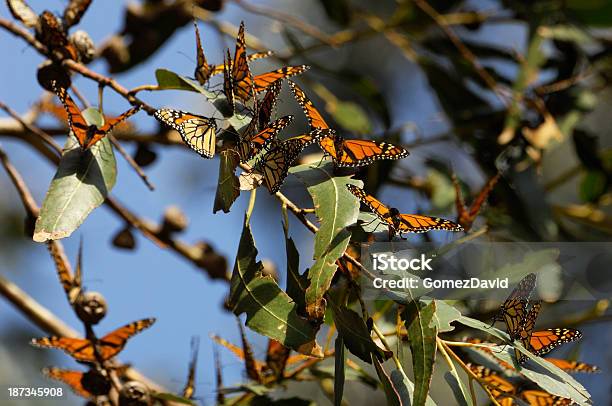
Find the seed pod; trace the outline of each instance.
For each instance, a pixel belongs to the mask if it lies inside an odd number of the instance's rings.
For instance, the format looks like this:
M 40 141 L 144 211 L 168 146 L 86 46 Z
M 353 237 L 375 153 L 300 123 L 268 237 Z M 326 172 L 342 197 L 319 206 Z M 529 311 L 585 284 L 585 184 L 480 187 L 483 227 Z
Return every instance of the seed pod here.
M 150 394 L 148 388 L 143 384 L 139 382 L 135 381 L 130 381 L 125 383 L 119 395 L 119 406 L 148 406 L 151 401 Z
M 111 388 L 111 384 L 106 374 L 103 370 L 91 369 L 83 374 L 81 380 L 81 384 L 85 390 L 96 396 L 100 396 L 108 394 Z
M 162 229 L 159 233 L 164 236 L 169 236 L 170 234 L 183 231 L 188 225 L 188 220 L 186 216 L 180 208 L 176 206 L 170 206 L 165 211 L 162 225 Z
M 85 292 L 79 296 L 75 304 L 77 316 L 85 323 L 96 324 L 107 314 L 107 304 L 101 293 L 91 291 L 93 292 Z
M 119 231 L 115 236 L 112 241 L 113 245 L 118 248 L 129 250 L 133 250 L 135 248 L 136 244 L 135 238 L 130 228 L 126 227 Z
M 94 42 L 86 31 L 82 30 L 78 30 L 72 34 L 69 38 L 70 42 L 74 45 L 78 53 L 80 60 L 84 63 L 88 63 L 94 59 L 96 51 Z
M 134 158 L 135 161 L 139 166 L 144 167 L 148 166 L 156 160 L 157 156 L 156 152 L 151 149 L 148 145 L 143 143 L 139 143 Z
M 46 60 L 38 67 L 37 76 L 37 80 L 42 87 L 47 90 L 53 92 L 53 88 L 51 82 L 55 80 L 60 88 L 69 88 L 71 84 L 71 79 L 68 73 L 62 66 L 55 63 L 50 60 Z

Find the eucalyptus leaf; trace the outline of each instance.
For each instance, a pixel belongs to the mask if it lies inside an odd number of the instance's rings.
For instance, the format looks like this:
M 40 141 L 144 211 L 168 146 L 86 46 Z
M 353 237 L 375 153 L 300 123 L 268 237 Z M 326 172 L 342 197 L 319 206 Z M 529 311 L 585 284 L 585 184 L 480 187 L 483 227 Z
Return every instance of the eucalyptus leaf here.
M 432 377 L 436 354 L 437 346 L 436 342 L 437 334 L 437 323 L 435 319 L 436 307 L 436 301 L 431 301 L 428 305 L 421 302 L 413 301 L 407 305 L 402 315 L 406 328 L 412 355 L 414 378 L 414 388 L 413 406 L 421 406 L 425 404 Z
M 300 165 L 289 170 L 305 184 L 313 200 L 315 211 L 320 223 L 320 227 L 315 236 L 314 256 L 315 262 L 308 272 L 310 283 L 306 291 L 306 310 L 309 316 L 314 319 L 322 319 L 325 311 L 325 303 L 323 297 L 329 288 L 333 277 L 337 269 L 336 261 L 346 250 L 351 234 L 345 228 L 354 223 L 358 215 L 359 203 L 345 186 L 349 184 L 362 185 L 361 181 L 354 180 L 347 176 L 334 176 L 332 163 L 319 166 L 313 165 Z
M 240 190 L 238 178 L 235 174 L 235 171 L 239 163 L 239 159 L 237 155 L 234 151 L 228 149 L 221 152 L 220 154 L 220 161 L 219 178 L 214 202 L 213 213 L 215 213 L 219 210 L 223 210 L 224 213 L 229 213 L 232 203 L 240 196 Z
M 335 353 L 334 360 L 335 358 L 334 381 L 334 406 L 341 406 L 343 396 L 345 380 L 346 356 L 345 352 L 345 348 L 343 340 L 341 336 L 338 336 L 335 341 Z
M 365 362 L 371 363 L 371 354 L 379 358 L 386 359 L 389 355 L 375 344 L 370 334 L 369 330 L 361 316 L 354 311 L 344 306 L 338 305 L 334 302 L 330 300 L 330 306 L 332 310 L 336 328 L 339 334 L 343 339 L 344 344 L 349 350 L 353 354 Z
M 58 168 L 45 197 L 39 215 L 36 222 L 33 240 L 37 242 L 60 239 L 70 236 L 83 222 L 92 211 L 103 203 L 116 183 L 116 162 L 111 143 L 107 136 L 87 150 L 83 151 L 75 137 L 70 135 L 64 147 Z M 94 118 L 95 114 L 88 111 L 85 116 Z
M 316 330 L 308 321 L 298 315 L 296 303 L 282 290 L 271 276 L 263 274 L 263 265 L 257 259 L 257 250 L 248 224 L 245 220 L 230 284 L 230 294 L 228 300 L 228 306 L 237 316 L 243 313 L 247 316 L 246 325 L 258 333 L 278 341 L 287 347 L 306 355 L 321 357 L 323 352 L 315 340 Z

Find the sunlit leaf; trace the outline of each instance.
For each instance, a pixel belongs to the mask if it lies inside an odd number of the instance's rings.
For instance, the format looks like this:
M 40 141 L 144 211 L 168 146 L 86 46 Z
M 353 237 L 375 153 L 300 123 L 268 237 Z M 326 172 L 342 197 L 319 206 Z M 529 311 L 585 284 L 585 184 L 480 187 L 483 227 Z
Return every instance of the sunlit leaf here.
M 320 222 L 320 227 L 315 236 L 314 258 L 315 262 L 307 273 L 310 283 L 306 291 L 306 310 L 310 317 L 317 319 L 323 318 L 325 308 L 323 296 L 330 286 L 333 277 L 337 269 L 336 261 L 346 250 L 350 237 L 346 227 L 356 222 L 358 213 L 359 203 L 347 189 L 346 184 L 362 185 L 362 183 L 345 176 L 334 176 L 332 163 L 320 166 L 312 165 L 303 165 L 293 168 L 290 172 L 297 176 L 307 187 L 307 189 L 313 200 L 316 214 Z
M 228 306 L 237 316 L 243 313 L 247 315 L 246 325 L 258 333 L 278 341 L 284 345 L 306 355 L 322 356 L 322 351 L 315 340 L 316 332 L 313 327 L 308 321 L 297 314 L 297 306 L 285 292 L 280 289 L 276 282 L 271 276 L 262 274 L 263 266 L 256 258 L 257 252 L 249 225 L 245 222 L 241 237 L 231 280 L 230 293 L 228 300 Z
M 70 236 L 83 222 L 94 209 L 102 204 L 116 183 L 116 162 L 111 143 L 106 137 L 84 152 L 74 136 L 69 136 L 65 144 L 57 171 L 44 199 L 40 213 L 36 223 L 33 239 L 37 242 L 59 239 Z M 87 110 L 82 113 L 86 119 L 96 118 L 96 114 Z M 98 112 L 96 122 L 102 118 Z

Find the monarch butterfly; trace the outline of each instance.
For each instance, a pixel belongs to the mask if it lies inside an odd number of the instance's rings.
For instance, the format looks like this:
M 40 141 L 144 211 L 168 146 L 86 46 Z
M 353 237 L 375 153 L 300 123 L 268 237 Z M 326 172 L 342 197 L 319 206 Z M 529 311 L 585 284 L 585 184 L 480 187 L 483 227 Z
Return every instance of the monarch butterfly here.
M 161 122 L 178 131 L 184 142 L 192 149 L 205 158 L 212 158 L 215 152 L 216 136 L 216 132 L 217 128 L 215 119 L 201 116 L 181 111 L 168 109 L 155 110 L 154 117 Z
M 530 406 L 568 406 L 573 404 L 572 399 L 563 398 L 559 396 L 553 395 L 547 392 L 539 390 L 527 390 L 523 391 L 519 394 L 521 398 L 527 401 Z
M 581 339 L 583 334 L 578 330 L 570 328 L 552 328 L 547 330 L 536 331 L 532 333 L 530 341 L 530 351 L 536 355 L 541 356 L 547 354 L 555 348 L 563 344 Z
M 253 86 L 253 79 L 248 64 L 246 53 L 246 45 L 244 36 L 245 29 L 244 22 L 241 22 L 236 42 L 236 47 L 231 69 L 231 77 L 233 84 L 234 97 L 245 102 L 250 100 L 254 97 Z
M 124 347 L 128 339 L 144 330 L 148 328 L 155 322 L 154 317 L 133 322 L 122 327 L 110 333 L 99 339 L 94 343 L 88 339 L 84 339 L 54 336 L 31 340 L 32 345 L 45 348 L 56 348 L 64 351 L 78 361 L 87 362 L 96 362 L 96 352 L 95 345 L 102 361 L 108 360 L 118 354 Z
M 409 155 L 409 152 L 403 148 L 386 142 L 379 141 L 351 139 L 347 140 L 332 131 L 329 136 L 322 138 L 319 142 L 320 147 L 324 152 L 332 157 L 334 164 L 338 167 L 358 167 L 367 165 L 377 160 L 395 160 L 403 158 Z M 302 108 L 306 116 L 311 129 L 315 128 L 328 129 L 330 128 L 312 102 L 305 94 L 302 89 L 293 82 L 289 81 L 292 90 L 296 99 Z
M 241 162 L 245 162 L 253 158 L 258 153 L 283 129 L 290 124 L 294 117 L 290 115 L 279 118 L 267 127 L 257 133 L 250 136 L 248 135 L 243 139 L 241 141 L 239 145 L 239 153 Z
M 474 344 L 489 344 L 489 347 L 481 346 L 475 346 L 470 348 L 473 350 L 479 352 L 484 353 L 489 356 L 502 368 L 507 371 L 515 371 L 515 368 L 510 364 L 504 361 L 499 359 L 494 355 L 494 351 L 497 350 L 497 345 L 493 343 L 489 343 L 477 338 L 471 338 L 464 341 Z
M 244 22 L 241 22 L 236 41 L 236 47 L 234 57 L 231 61 L 232 69 L 222 68 L 231 72 L 232 89 L 235 98 L 245 102 L 251 100 L 255 94 L 265 90 L 275 82 L 280 79 L 291 77 L 302 73 L 308 69 L 307 65 L 289 66 L 285 67 L 253 77 L 250 71 L 248 64 L 249 58 L 246 53 L 245 30 Z
M 483 366 L 470 363 L 466 363 L 466 366 L 479 378 L 484 381 L 486 385 L 495 399 L 503 405 L 506 404 L 511 406 L 512 402 L 508 403 L 501 403 L 505 399 L 511 399 L 510 395 L 516 393 L 516 387 L 510 382 L 490 369 Z
M 452 177 L 456 195 L 455 201 L 458 215 L 457 222 L 467 231 L 469 231 L 483 204 L 499 179 L 500 174 L 498 173 L 488 181 L 478 194 L 468 209 L 462 197 L 460 186 L 455 175 Z
M 522 279 L 501 306 L 499 312 L 493 319 L 493 324 L 496 321 L 504 321 L 507 327 L 507 331 L 512 340 L 517 339 L 520 330 L 527 311 L 528 300 L 536 284 L 536 276 L 534 273 L 530 273 Z
M 103 126 L 99 128 L 94 125 L 88 125 L 77 106 L 67 92 L 66 88 L 58 87 L 54 80 L 52 85 L 55 92 L 64 106 L 68 116 L 68 124 L 83 150 L 90 148 L 112 131 L 114 127 L 126 119 L 140 110 L 140 106 L 134 107 L 125 112 L 118 117 L 110 119 L 106 118 Z
M 94 396 L 90 391 L 86 390 L 83 386 L 82 380 L 84 376 L 84 373 L 80 371 L 68 370 L 57 368 L 45 368 L 42 373 L 49 378 L 63 382 L 70 386 L 71 390 L 77 395 L 89 400 L 93 400 Z
M 284 371 L 289 359 L 289 357 L 291 350 L 279 342 L 273 339 L 268 339 L 268 345 L 266 355 L 266 366 L 268 370 L 272 372 L 273 376 L 278 379 L 283 376 Z
M 276 135 L 292 121 L 293 116 L 285 116 L 277 120 L 273 123 L 269 125 L 269 121 L 272 114 L 281 85 L 279 80 L 274 85 L 270 87 L 261 103 L 256 102 L 254 111 L 251 120 L 241 137 L 238 147 L 241 162 L 245 162 L 251 159 L 265 147 L 267 143 L 273 139 Z
M 351 184 L 347 185 L 348 190 L 373 211 L 389 228 L 390 235 L 406 233 L 410 232 L 415 233 L 425 232 L 431 230 L 462 231 L 461 226 L 445 219 L 421 215 L 407 214 L 401 214 L 397 209 L 388 207 L 372 196 L 367 194 L 361 189 Z
M 199 347 L 199 337 L 193 337 L 191 341 L 191 360 L 190 360 L 188 376 L 186 384 L 182 391 L 182 397 L 186 399 L 193 399 L 195 392 L 195 378 L 197 361 L 198 357 Z
M 589 364 L 582 362 L 553 358 L 544 358 L 549 362 L 553 364 L 559 368 L 569 373 L 597 373 L 602 371 L 595 365 Z
M 526 349 L 533 353 L 537 355 L 537 351 L 533 351 L 534 349 L 531 345 L 531 341 L 533 333 L 534 333 L 535 323 L 541 309 L 541 302 L 537 300 L 531 307 L 522 322 L 519 330 L 516 337 Z M 515 355 L 518 361 L 520 365 L 527 361 L 527 357 L 517 349 L 515 347 Z
M 268 190 L 272 194 L 276 193 L 280 188 L 285 179 L 288 174 L 289 168 L 305 147 L 317 141 L 320 137 L 325 136 L 326 130 L 314 130 L 307 134 L 304 134 L 287 139 L 281 142 L 274 143 L 272 148 L 257 162 L 254 168 L 254 172 L 261 174 Z
M 224 59 L 223 70 L 224 81 L 223 82 L 223 91 L 225 95 L 230 109 L 229 114 L 232 115 L 234 114 L 235 105 L 234 98 L 234 83 L 232 79 L 232 68 L 233 64 L 229 50 L 227 50 L 227 54 Z
M 204 54 L 197 23 L 194 21 L 196 41 L 196 46 L 197 64 L 194 75 L 197 81 L 202 85 L 207 83 L 211 76 L 217 75 L 223 73 L 225 64 L 216 65 L 208 64 Z M 251 61 L 267 57 L 273 54 L 269 51 L 265 51 L 263 52 L 258 52 L 247 56 L 247 60 Z

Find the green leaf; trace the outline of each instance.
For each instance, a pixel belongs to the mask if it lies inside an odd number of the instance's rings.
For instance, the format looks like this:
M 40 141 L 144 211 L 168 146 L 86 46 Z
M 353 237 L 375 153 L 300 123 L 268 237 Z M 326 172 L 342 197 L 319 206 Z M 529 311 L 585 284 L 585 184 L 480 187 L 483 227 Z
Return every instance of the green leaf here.
M 371 363 L 371 359 L 370 354 L 374 354 L 377 357 L 385 359 L 390 355 L 377 346 L 372 339 L 369 330 L 361 316 L 354 311 L 344 306 L 338 305 L 333 301 L 330 301 L 330 306 L 332 310 L 335 323 L 339 335 L 342 337 L 344 344 L 349 350 L 353 354 L 365 362 Z
M 413 400 L 413 406 L 419 406 L 424 405 L 428 394 L 431 381 L 436 354 L 437 323 L 435 319 L 436 307 L 436 302 L 433 301 L 427 305 L 414 301 L 407 305 L 402 315 L 408 334 L 408 339 L 412 353 L 415 389 Z
M 468 406 L 473 404 L 471 397 L 468 391 L 463 382 L 459 376 L 456 370 L 452 370 L 445 373 L 444 377 L 451 389 L 459 406 Z
M 33 240 L 37 242 L 42 242 L 64 238 L 70 236 L 83 222 L 92 211 L 103 203 L 116 182 L 116 163 L 114 154 L 110 140 L 106 137 L 84 152 L 75 137 L 71 135 L 67 139 L 58 168 L 45 197 L 39 216 L 36 222 Z M 94 118 L 95 114 L 85 111 L 84 116 Z
M 358 201 L 348 190 L 345 184 L 353 184 L 361 186 L 363 182 L 354 180 L 347 176 L 341 176 L 335 177 L 333 173 L 333 164 L 320 165 L 301 165 L 293 168 L 289 171 L 297 176 L 306 186 L 315 206 L 315 213 L 319 220 L 321 226 L 315 236 L 314 256 L 315 262 L 308 272 L 310 283 L 306 291 L 306 311 L 311 318 L 319 320 L 323 318 L 325 310 L 325 303 L 323 297 L 329 288 L 333 277 L 337 269 L 336 261 L 346 250 L 351 234 L 345 229 L 357 220 L 359 205 Z
M 213 213 L 215 213 L 219 210 L 223 210 L 224 213 L 228 213 L 233 203 L 240 195 L 239 181 L 235 173 L 236 168 L 240 160 L 234 151 L 228 149 L 221 152 L 220 154 L 220 165 L 218 182 L 213 209 Z
M 154 398 L 165 401 L 176 402 L 189 405 L 195 405 L 195 403 L 194 402 L 190 400 L 174 394 L 172 393 L 156 393 L 152 395 Z
M 182 76 L 175 73 L 169 70 L 165 69 L 156 69 L 155 74 L 156 78 L 158 87 L 163 90 L 182 90 L 198 92 L 200 90 L 197 88 L 192 86 L 190 82 L 185 80 Z
M 262 274 L 263 266 L 257 259 L 257 250 L 248 223 L 245 222 L 240 241 L 230 285 L 230 294 L 228 300 L 228 306 L 237 316 L 245 312 L 247 316 L 246 325 L 258 333 L 276 340 L 300 353 L 320 357 L 322 356 L 322 350 L 315 341 L 316 331 L 309 322 L 297 314 L 297 305 L 277 284 L 271 276 Z
M 612 4 L 606 0 L 568 0 L 563 4 L 569 14 L 584 24 L 596 27 L 609 27 L 612 23 Z
M 299 253 L 292 238 L 286 236 L 285 243 L 286 241 L 287 265 L 287 287 L 286 292 L 298 306 L 298 314 L 305 314 L 305 291 L 308 285 L 307 274 L 300 274 L 299 269 Z
M 438 300 L 436 303 L 436 310 L 434 319 L 435 323 L 436 321 L 438 333 L 441 333 L 453 331 L 454 327 L 450 323 L 457 320 L 462 316 L 460 312 L 454 307 L 448 304 L 447 301 L 442 300 Z
M 386 396 L 388 406 L 397 406 L 410 405 L 409 401 L 403 403 L 398 392 L 394 386 L 393 383 L 381 364 L 376 357 L 372 356 L 371 359 L 373 363 L 380 380 L 383 390 Z
M 570 42 L 574 42 L 578 44 L 586 44 L 593 43 L 593 38 L 586 32 L 582 29 L 574 25 L 569 25 L 559 24 L 561 25 L 549 26 L 540 26 L 538 29 L 538 33 L 544 38 Z
M 589 170 L 584 175 L 579 186 L 579 193 L 580 199 L 584 202 L 595 202 L 606 192 L 607 184 L 607 179 L 606 174 L 598 170 Z
M 338 336 L 335 341 L 335 359 L 334 382 L 334 405 L 338 406 L 342 405 L 343 391 L 344 390 L 345 376 L 346 359 L 345 348 L 342 337 Z

